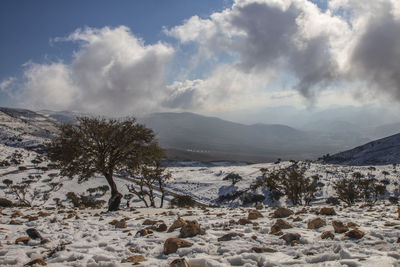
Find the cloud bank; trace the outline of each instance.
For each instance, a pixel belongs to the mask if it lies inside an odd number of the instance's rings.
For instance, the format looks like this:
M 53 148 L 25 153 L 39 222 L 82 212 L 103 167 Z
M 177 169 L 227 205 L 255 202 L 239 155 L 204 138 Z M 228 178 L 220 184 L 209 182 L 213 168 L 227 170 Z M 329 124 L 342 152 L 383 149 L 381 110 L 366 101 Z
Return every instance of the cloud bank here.
M 79 44 L 71 62 L 29 63 L 25 66 L 23 83 L 18 93 L 19 104 L 30 108 L 71 109 L 110 115 L 124 115 L 145 113 L 157 110 L 228 111 L 275 105 L 301 105 L 318 102 L 325 104 L 353 103 L 354 99 L 362 101 L 392 98 L 400 102 L 400 5 L 398 0 L 359 1 L 355 0 L 330 0 L 326 9 L 322 10 L 315 4 L 306 0 L 236 0 L 231 7 L 203 18 L 196 16 L 189 18 L 181 24 L 163 31 L 166 36 L 174 38 L 179 42 L 173 46 L 164 42 L 147 45 L 126 27 L 93 29 L 89 28 L 79 29 L 64 38 L 55 38 L 55 42 L 73 42 Z M 194 50 L 189 62 L 181 62 L 182 71 L 172 70 L 171 61 L 183 59 L 176 54 Z M 179 74 L 166 82 L 166 75 L 177 72 Z M 9 80 L 1 83 L 0 90 L 8 86 Z
M 168 63 L 173 56 L 174 50 L 171 46 L 160 42 L 154 45 L 145 45 L 143 41 L 134 36 L 127 27 L 122 26 L 115 28 L 90 29 L 92 28 L 79 29 L 66 38 L 59 38 L 54 41 L 70 41 L 79 43 L 79 49 L 75 52 L 72 62 L 68 64 L 61 62 L 54 62 L 47 64 L 37 64 L 31 63 L 27 64 L 24 74 L 25 81 L 20 97 L 21 103 L 25 106 L 36 108 L 67 109 L 86 111 L 110 115 L 126 115 L 153 110 L 165 96 L 165 76 Z

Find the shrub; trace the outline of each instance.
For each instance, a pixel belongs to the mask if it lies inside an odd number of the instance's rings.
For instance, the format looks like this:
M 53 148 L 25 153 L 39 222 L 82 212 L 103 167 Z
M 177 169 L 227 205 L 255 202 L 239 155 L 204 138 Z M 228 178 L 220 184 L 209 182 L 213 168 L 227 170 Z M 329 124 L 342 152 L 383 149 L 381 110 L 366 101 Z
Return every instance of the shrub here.
M 177 195 L 171 199 L 170 204 L 173 207 L 194 207 L 196 204 L 195 200 L 190 196 L 188 195 Z
M 73 192 L 68 192 L 66 195 L 67 200 L 71 201 L 74 207 L 81 207 L 82 205 L 88 208 L 101 208 L 105 203 L 105 201 L 103 200 L 97 200 L 88 196 L 82 195 L 78 195 Z
M 260 194 L 246 193 L 248 194 L 243 194 L 242 199 L 243 204 L 247 205 L 248 204 L 254 204 L 256 205 L 264 201 L 265 200 L 265 196 Z
M 399 198 L 394 196 L 392 196 L 388 198 L 390 203 L 393 204 L 398 204 Z
M 345 177 L 334 182 L 333 187 L 334 188 L 339 199 L 346 203 L 346 204 L 351 205 L 355 203 L 360 197 L 360 195 L 359 191 L 357 187 L 357 180 L 354 178 L 346 179 Z
M 263 171 L 262 179 L 257 183 L 262 186 L 266 186 L 271 192 L 270 196 L 276 200 L 284 195 L 291 201 L 293 205 L 297 205 L 302 204 L 309 205 L 312 200 L 315 199 L 315 193 L 317 192 L 318 188 L 317 182 L 319 177 L 317 176 L 309 177 L 305 177 L 306 168 L 301 168 L 296 164 L 294 164 L 284 169 L 275 170 L 270 172 L 264 169 L 260 170 Z
M 339 205 L 340 203 L 340 202 L 339 198 L 335 197 L 328 197 L 326 201 L 326 204 L 335 205 Z
M 239 175 L 239 174 L 231 172 L 232 173 L 227 174 L 223 179 L 223 180 L 227 180 L 231 181 L 232 185 L 234 185 L 238 182 L 244 179 Z

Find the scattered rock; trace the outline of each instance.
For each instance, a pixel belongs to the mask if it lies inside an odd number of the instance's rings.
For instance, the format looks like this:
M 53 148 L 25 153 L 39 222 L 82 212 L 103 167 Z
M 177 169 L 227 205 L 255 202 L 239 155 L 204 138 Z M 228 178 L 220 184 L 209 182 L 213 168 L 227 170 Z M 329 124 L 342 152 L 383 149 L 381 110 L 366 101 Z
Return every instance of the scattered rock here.
M 203 229 L 201 229 L 199 224 L 198 222 L 194 220 L 195 221 L 186 221 L 187 224 L 183 226 L 182 227 L 180 233 L 180 237 L 184 238 L 187 237 L 191 237 L 195 236 L 199 234 L 203 234 L 205 233 Z
M 50 212 L 46 212 L 40 211 L 38 214 L 39 217 L 46 217 L 52 215 L 52 213 Z
M 315 229 L 326 226 L 326 222 L 320 218 L 316 218 L 314 219 L 309 222 L 308 221 L 307 228 L 310 229 Z
M 304 208 L 302 208 L 302 209 L 295 212 L 295 215 L 298 215 L 307 213 L 307 210 Z
M 273 253 L 277 252 L 277 250 L 267 247 L 252 247 L 252 249 L 251 250 L 257 253 Z
M 47 264 L 44 260 L 40 259 L 37 259 L 33 260 L 25 264 L 24 266 L 30 266 L 37 265 L 46 266 Z
M 237 223 L 240 225 L 252 224 L 252 223 L 249 219 L 245 218 L 240 218 Z
M 125 219 L 122 219 L 115 224 L 115 228 L 127 228 L 127 224 Z
M 336 215 L 336 213 L 334 209 L 330 207 L 324 207 L 320 209 L 319 214 L 322 215 L 331 216 Z
M 39 232 L 35 229 L 34 228 L 30 228 L 26 230 L 26 232 L 31 239 L 43 239 Z
M 141 224 L 144 225 L 153 225 L 157 223 L 159 221 L 155 220 L 147 219 Z
M 11 220 L 9 223 L 9 225 L 22 225 L 23 223 L 21 221 L 15 220 Z
M 11 218 L 23 217 L 25 215 L 20 211 L 19 210 L 15 212 L 11 215 Z
M 245 236 L 241 233 L 237 233 L 234 232 L 226 234 L 221 237 L 218 238 L 218 241 L 229 241 L 233 239 L 231 238 L 238 236 L 240 237 Z
M 353 222 L 348 222 L 347 225 L 349 228 L 354 228 L 359 226 L 359 225 Z
M 190 267 L 187 261 L 183 258 L 179 258 L 174 260 L 170 263 L 170 267 Z
M 41 240 L 40 244 L 42 245 L 52 242 L 48 239 L 45 238 Z
M 329 238 L 333 240 L 334 238 L 334 234 L 330 231 L 326 231 L 322 233 L 320 237 L 322 238 L 320 239 L 327 239 Z
M 0 198 L 0 207 L 8 208 L 13 207 L 13 205 L 12 201 L 9 200 L 5 198 Z
M 145 257 L 141 255 L 134 255 L 132 256 L 131 256 L 127 258 L 121 260 L 121 263 L 132 263 L 134 265 L 144 261 L 146 261 Z
M 159 232 L 163 232 L 167 231 L 168 228 L 166 224 L 164 223 L 160 223 L 156 224 L 153 228 L 155 231 Z
M 270 234 L 279 235 L 283 234 L 281 230 L 284 229 L 289 229 L 293 227 L 286 221 L 282 219 L 278 219 L 272 227 L 271 226 Z
M 250 220 L 259 219 L 257 218 L 261 218 L 264 216 L 257 210 L 250 210 L 248 215 L 248 219 Z
M 188 223 L 183 219 L 179 217 L 169 228 L 167 232 L 168 232 L 168 233 L 173 231 L 178 228 L 180 228 Z
M 288 233 L 279 238 L 285 240 L 287 244 L 294 244 L 293 241 L 299 242 L 299 241 L 301 237 L 301 235 L 297 233 Z
M 275 218 L 283 218 L 291 216 L 293 213 L 293 211 L 287 208 L 283 207 L 279 207 L 274 211 L 273 216 Z
M 145 236 L 151 234 L 152 234 L 154 233 L 153 229 L 149 228 L 146 228 L 139 230 L 136 234 L 135 236 Z
M 27 217 L 29 222 L 38 220 L 40 218 L 37 216 L 29 216 Z
M 335 233 L 344 233 L 348 231 L 349 229 L 348 227 L 341 222 L 339 221 L 332 221 L 332 225 L 334 229 Z
M 188 241 L 177 238 L 168 238 L 165 242 L 163 251 L 166 255 L 171 253 L 175 253 L 179 248 L 184 247 L 190 247 L 194 244 Z
M 31 239 L 31 238 L 26 236 L 24 237 L 20 237 L 15 240 L 15 244 L 22 243 L 26 244 L 24 245 L 28 244 L 28 243 Z
M 366 234 L 360 230 L 356 228 L 354 229 L 353 229 L 346 233 L 345 234 L 346 237 L 357 239 L 360 239 Z

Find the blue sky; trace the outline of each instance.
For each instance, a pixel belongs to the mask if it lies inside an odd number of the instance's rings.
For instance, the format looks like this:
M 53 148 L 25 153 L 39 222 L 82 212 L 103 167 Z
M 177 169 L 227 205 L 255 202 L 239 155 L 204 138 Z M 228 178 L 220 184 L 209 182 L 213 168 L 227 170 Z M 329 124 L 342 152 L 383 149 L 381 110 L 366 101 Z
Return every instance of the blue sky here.
M 398 109 L 400 97 L 400 54 L 397 49 L 400 45 L 400 6 L 397 0 L 379 0 L 371 2 L 328 0 L 167 0 L 104 1 L 2 0 L 0 4 L 0 106 L 16 106 L 33 109 L 72 110 L 117 116 L 164 111 L 187 111 L 233 119 L 242 118 L 249 114 L 258 118 L 268 117 L 266 110 L 283 107 L 309 111 L 349 106 L 359 108 L 388 106 Z

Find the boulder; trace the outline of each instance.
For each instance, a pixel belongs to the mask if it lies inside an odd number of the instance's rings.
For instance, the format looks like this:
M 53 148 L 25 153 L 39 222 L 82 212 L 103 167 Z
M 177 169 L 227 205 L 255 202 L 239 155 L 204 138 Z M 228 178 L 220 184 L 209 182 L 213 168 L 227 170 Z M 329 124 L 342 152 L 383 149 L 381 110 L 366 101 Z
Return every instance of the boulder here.
M 297 233 L 288 233 L 279 238 L 285 240 L 287 244 L 293 244 L 295 242 L 299 242 L 299 241 L 301 237 L 301 235 Z
M 121 263 L 132 263 L 132 265 L 136 265 L 140 263 L 141 262 L 146 261 L 145 257 L 141 255 L 134 255 L 132 256 L 131 256 L 127 258 L 121 260 Z
M 257 210 L 250 210 L 248 215 L 248 219 L 250 220 L 259 219 L 257 218 L 261 218 L 264 216 Z
M 157 224 L 153 226 L 153 229 L 158 232 L 163 232 L 167 231 L 168 228 L 166 224 L 164 223 L 157 223 Z
M 31 238 L 26 236 L 24 237 L 20 237 L 15 240 L 15 244 L 22 243 L 26 244 L 24 245 L 28 244 L 28 243 L 31 239 Z
M 283 207 L 279 207 L 274 211 L 273 216 L 275 218 L 283 218 L 291 216 L 293 213 L 293 211 L 287 208 Z
M 204 230 L 200 228 L 200 226 L 198 222 L 194 220 L 195 221 L 186 221 L 187 224 L 183 226 L 182 227 L 180 233 L 180 237 L 184 238 L 187 237 L 191 237 L 195 236 L 199 234 L 204 234 Z
M 169 238 L 165 241 L 164 246 L 163 253 L 167 255 L 167 254 L 174 253 L 180 248 L 185 247 L 190 247 L 194 244 L 193 243 L 177 238 Z
M 345 233 L 345 236 L 350 238 L 357 239 L 361 239 L 365 234 L 364 232 L 356 228 L 353 229 L 349 231 L 350 232 Z
M 153 225 L 157 223 L 158 222 L 160 221 L 155 220 L 147 219 L 143 221 L 142 225 Z
M 252 223 L 249 219 L 245 218 L 240 218 L 237 223 L 240 225 L 252 224 Z
M 330 207 L 324 207 L 320 209 L 319 214 L 322 215 L 331 216 L 336 215 L 336 213 L 334 209 Z
M 122 219 L 115 224 L 115 228 L 127 228 L 127 224 L 125 219 Z
M 169 228 L 167 232 L 168 232 L 168 233 L 173 231 L 178 228 L 180 228 L 188 223 L 183 219 L 179 217 Z
M 26 232 L 31 239 L 43 239 L 39 232 L 35 229 L 34 228 L 30 228 L 26 230 Z
M 334 234 L 330 231 L 326 231 L 322 233 L 320 237 L 322 238 L 320 239 L 327 239 L 329 238 L 333 240 L 334 238 Z
M 179 258 L 174 260 L 170 263 L 170 267 L 190 267 L 187 261 L 183 258 Z
M 339 221 L 332 221 L 332 225 L 334 229 L 334 232 L 337 233 L 344 233 L 348 231 L 349 229 L 348 227 L 341 222 Z
M 21 225 L 24 224 L 20 221 L 16 220 L 10 220 L 9 225 Z
M 135 237 L 136 236 L 145 236 L 153 233 L 154 232 L 153 229 L 149 228 L 145 228 L 140 230 L 136 233 Z
M 36 265 L 35 266 L 37 265 L 46 266 L 47 264 L 44 260 L 40 259 L 35 259 L 25 264 L 24 266 L 32 266 Z
M 288 222 L 283 219 L 278 219 L 272 227 L 271 226 L 270 234 L 279 235 L 283 234 L 282 233 L 281 229 L 289 229 L 293 227 L 288 223 Z
M 229 241 L 233 239 L 231 238 L 238 236 L 240 237 L 245 236 L 241 233 L 237 233 L 234 232 L 226 234 L 221 237 L 218 238 L 218 241 Z
M 277 250 L 267 247 L 252 247 L 252 249 L 251 250 L 257 253 L 272 253 L 277 252 Z
M 309 229 L 315 229 L 326 226 L 326 222 L 322 219 L 320 218 L 316 218 L 308 222 L 307 227 Z
M 12 201 L 9 200 L 5 198 L 0 198 L 0 207 L 7 208 L 13 207 L 13 205 Z

